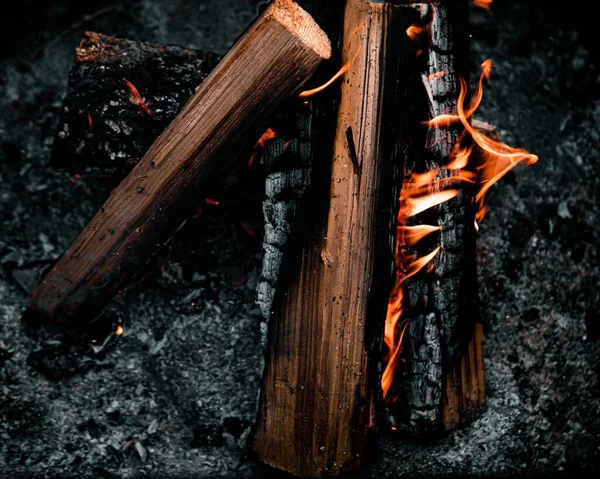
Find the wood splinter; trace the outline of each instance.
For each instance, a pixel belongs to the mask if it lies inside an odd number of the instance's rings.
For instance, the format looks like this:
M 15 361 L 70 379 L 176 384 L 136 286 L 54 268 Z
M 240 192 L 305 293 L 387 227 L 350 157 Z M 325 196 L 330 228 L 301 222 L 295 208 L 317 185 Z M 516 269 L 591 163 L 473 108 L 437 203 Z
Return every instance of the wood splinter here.
M 178 115 L 114 192 L 79 236 L 40 283 L 33 294 L 29 309 L 75 328 L 92 319 L 128 278 L 148 260 L 155 248 L 194 208 L 203 188 L 225 171 L 241 149 L 252 145 L 264 130 L 267 119 L 279 104 L 301 88 L 322 61 L 331 56 L 331 45 L 326 35 L 308 14 L 292 0 L 275 0 L 242 36 L 192 96 Z

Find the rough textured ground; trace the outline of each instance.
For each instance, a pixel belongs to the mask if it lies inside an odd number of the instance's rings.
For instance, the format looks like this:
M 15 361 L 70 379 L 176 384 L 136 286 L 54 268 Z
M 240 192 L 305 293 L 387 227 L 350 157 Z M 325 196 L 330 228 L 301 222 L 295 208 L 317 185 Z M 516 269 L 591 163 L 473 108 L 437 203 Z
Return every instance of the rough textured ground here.
M 47 167 L 74 48 L 85 29 L 142 40 L 173 43 L 223 53 L 256 13 L 258 0 L 142 1 L 125 6 L 112 2 L 28 1 L 16 4 L 17 14 L 3 18 L 0 30 L 0 338 L 0 469 L 5 477 L 28 475 L 71 477 L 262 477 L 267 473 L 245 456 L 245 439 L 255 415 L 261 363 L 261 317 L 254 301 L 260 254 L 260 197 L 222 194 L 220 207 L 207 208 L 166 247 L 166 255 L 142 282 L 122 292 L 107 311 L 110 319 L 124 324 L 125 334 L 102 345 L 111 327 L 98 326 L 86 344 L 69 346 L 56 331 L 28 326 L 20 317 L 41 270 L 61 253 L 95 211 L 111 186 L 96 177 L 72 179 Z M 508 144 L 524 147 L 540 156 L 539 163 L 510 175 L 493 189 L 488 201 L 492 210 L 482 225 L 479 241 L 480 291 L 486 328 L 487 410 L 478 421 L 435 442 L 415 443 L 400 437 L 382 437 L 378 457 L 355 477 L 394 478 L 401 475 L 524 476 L 592 471 L 600 465 L 600 366 L 599 173 L 600 73 L 593 28 L 578 22 L 568 7 L 553 11 L 545 2 L 499 2 L 490 13 L 472 10 L 472 69 L 490 56 L 495 65 L 478 117 L 498 126 Z

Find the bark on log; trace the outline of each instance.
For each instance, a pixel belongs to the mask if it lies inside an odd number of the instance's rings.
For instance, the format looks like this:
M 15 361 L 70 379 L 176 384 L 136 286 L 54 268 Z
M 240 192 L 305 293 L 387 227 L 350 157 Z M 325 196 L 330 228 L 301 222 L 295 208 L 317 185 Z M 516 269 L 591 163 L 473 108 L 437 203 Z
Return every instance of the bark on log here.
M 217 64 L 219 59 L 215 54 L 192 50 L 172 45 L 160 45 L 117 38 L 94 32 L 87 32 L 75 52 L 57 135 L 53 143 L 51 166 L 77 174 L 98 173 L 111 175 L 120 180 L 130 171 L 179 112 L 185 103 Z M 135 86 L 149 110 L 144 109 L 129 87 L 127 81 Z
M 322 61 L 330 56 L 331 48 L 327 37 L 310 16 L 291 0 L 276 0 L 243 35 L 204 82 L 169 127 L 157 140 L 35 290 L 29 308 L 64 323 L 80 321 L 87 315 L 94 315 L 115 292 L 132 271 L 142 266 L 151 254 L 154 246 L 185 214 L 190 199 L 199 197 L 193 189 L 202 188 L 219 173 L 225 171 L 236 153 L 249 141 L 258 137 L 266 119 L 280 103 L 303 85 Z
M 392 278 L 392 243 L 397 193 L 394 180 L 407 143 L 406 124 L 402 103 L 407 97 L 406 71 L 411 71 L 415 51 L 404 32 L 410 23 L 412 10 L 390 4 L 348 0 L 345 12 L 343 43 L 343 61 L 352 63 L 341 87 L 341 102 L 337 116 L 330 173 L 325 176 L 329 186 L 321 189 L 329 197 L 321 198 L 316 183 L 311 190 L 310 220 L 299 238 L 297 256 L 285 261 L 275 301 L 275 312 L 271 320 L 269 342 L 256 431 L 252 446 L 259 460 L 304 478 L 338 474 L 363 464 L 376 433 L 376 401 L 378 397 L 378 368 L 381 330 Z M 314 167 L 331 162 L 316 149 Z
M 440 226 L 440 232 L 406 250 L 404 254 L 422 258 L 440 244 L 444 247 L 433 261 L 433 271 L 408 279 L 405 284 L 406 298 L 404 322 L 409 322 L 405 335 L 393 392 L 398 402 L 391 407 L 396 412 L 391 424 L 419 435 L 426 435 L 453 428 L 475 417 L 485 403 L 482 329 L 479 316 L 475 254 L 474 206 L 473 193 L 463 187 L 457 197 L 415 217 L 412 224 L 427 224 Z M 444 114 L 455 114 L 459 90 L 458 75 L 468 79 L 468 32 L 467 1 L 453 0 L 416 5 L 428 23 L 424 45 L 422 78 L 429 111 L 422 112 L 425 120 Z M 441 168 L 440 178 L 446 177 L 451 173 L 442 168 L 449 160 L 452 148 L 458 139 L 460 126 L 439 128 L 431 127 L 427 131 L 423 150 L 414 152 L 407 162 L 406 175 Z

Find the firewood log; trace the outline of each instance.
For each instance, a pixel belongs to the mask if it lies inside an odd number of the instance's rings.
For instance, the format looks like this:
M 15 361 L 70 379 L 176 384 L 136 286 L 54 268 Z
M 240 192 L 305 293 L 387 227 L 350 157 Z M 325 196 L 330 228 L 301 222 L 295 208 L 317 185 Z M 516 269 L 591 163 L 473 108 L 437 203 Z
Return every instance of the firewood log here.
M 405 256 L 424 258 L 439 244 L 442 248 L 427 270 L 406 280 L 404 287 L 403 324 L 407 325 L 390 395 L 391 425 L 421 436 L 434 434 L 451 429 L 476 417 L 485 404 L 483 348 L 483 334 L 478 305 L 478 291 L 475 256 L 475 208 L 473 192 L 463 186 L 457 196 L 412 218 L 410 225 L 426 224 L 439 227 L 440 231 L 404 251 Z M 453 0 L 412 5 L 420 12 L 423 23 L 417 26 L 424 32 L 418 40 L 422 52 L 420 56 L 423 87 L 419 93 L 424 99 L 421 115 L 424 121 L 443 114 L 456 114 L 459 91 L 459 77 L 468 78 L 469 59 L 467 1 Z M 429 127 L 419 145 L 408 158 L 405 170 L 405 179 L 412 174 L 440 169 L 440 179 L 452 174 L 442 167 L 448 163 L 461 128 L 457 125 L 448 127 Z
M 96 315 L 98 311 L 115 293 L 131 272 L 142 267 L 152 253 L 156 244 L 177 225 L 189 210 L 191 200 L 218 175 L 225 172 L 239 150 L 259 137 L 267 119 L 283 101 L 299 90 L 323 60 L 330 57 L 331 47 L 326 35 L 306 12 L 291 0 L 275 0 L 271 5 L 241 37 L 188 101 L 182 110 L 115 191 L 80 235 L 44 278 L 33 293 L 29 309 L 63 323 L 80 323 Z
M 280 275 L 271 319 L 265 371 L 261 391 L 259 413 L 252 449 L 259 459 L 269 465 L 303 477 L 315 477 L 338 474 L 360 466 L 365 462 L 377 432 L 376 407 L 379 391 L 378 367 L 381 332 L 392 279 L 392 242 L 397 205 L 398 175 L 408 140 L 404 110 L 414 59 L 414 49 L 404 32 L 410 23 L 412 9 L 390 4 L 350 0 L 346 4 L 342 45 L 343 63 L 350 65 L 341 87 L 338 113 L 331 118 L 335 131 L 329 147 L 314 151 L 314 181 L 306 195 L 307 202 L 299 212 L 298 227 Z

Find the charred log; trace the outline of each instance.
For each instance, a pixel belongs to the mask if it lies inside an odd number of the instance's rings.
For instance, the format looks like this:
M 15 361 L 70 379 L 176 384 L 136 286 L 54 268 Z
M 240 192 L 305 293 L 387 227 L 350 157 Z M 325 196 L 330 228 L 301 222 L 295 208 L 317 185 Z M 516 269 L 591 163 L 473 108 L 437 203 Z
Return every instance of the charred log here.
M 398 402 L 391 407 L 395 412 L 393 425 L 419 435 L 426 435 L 453 428 L 475 417 L 485 403 L 482 329 L 479 316 L 475 254 L 475 208 L 473 194 L 468 188 L 461 188 L 458 196 L 414 217 L 409 225 L 425 224 L 438 226 L 441 232 L 405 250 L 404 255 L 423 258 L 439 245 L 443 247 L 433 261 L 433 269 L 409 278 L 405 284 L 405 300 L 403 322 L 407 324 L 393 394 Z M 459 77 L 468 78 L 467 4 L 463 0 L 416 5 L 428 26 L 423 40 L 422 69 L 423 88 L 421 92 L 427 106 L 421 114 L 424 121 L 443 114 L 456 114 L 459 91 Z M 429 126 L 421 144 L 409 153 L 405 176 L 439 169 L 441 179 L 450 175 L 444 168 L 459 137 L 459 125 L 442 128 Z
M 76 50 L 59 125 L 59 131 L 53 143 L 51 166 L 77 174 L 96 173 L 111 175 L 120 180 L 129 172 L 180 111 L 184 104 L 217 64 L 219 59 L 216 55 L 172 45 L 160 45 L 117 38 L 93 32 L 87 32 Z M 134 87 L 139 97 L 133 92 Z

